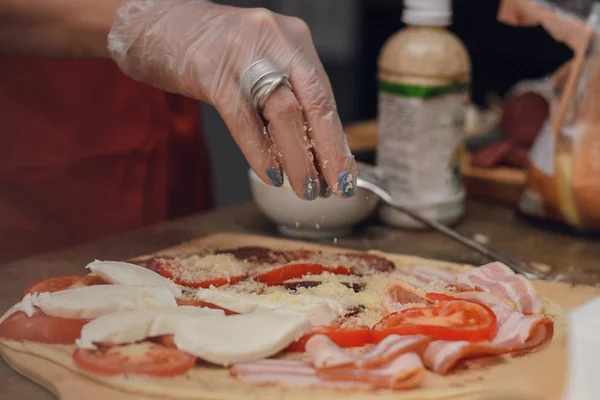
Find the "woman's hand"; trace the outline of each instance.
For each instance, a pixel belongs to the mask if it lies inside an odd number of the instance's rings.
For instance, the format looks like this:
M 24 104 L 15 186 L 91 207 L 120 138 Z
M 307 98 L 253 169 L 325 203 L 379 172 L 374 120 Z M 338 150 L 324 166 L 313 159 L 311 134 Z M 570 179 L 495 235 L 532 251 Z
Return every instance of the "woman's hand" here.
M 346 141 L 329 81 L 316 53 L 307 24 L 299 19 L 276 14 L 264 9 L 247 9 L 224 6 L 201 0 L 127 0 L 119 9 L 109 35 L 109 49 L 113 58 L 125 73 L 137 80 L 141 80 L 168 91 L 180 93 L 212 104 L 219 112 L 252 168 L 266 182 L 279 187 L 283 182 L 283 170 L 288 175 L 291 186 L 299 197 L 311 200 L 327 192 L 329 186 L 335 194 L 344 197 L 353 196 L 356 186 L 356 166 Z M 263 59 L 268 60 L 288 75 L 293 91 L 281 85 L 267 98 L 261 117 L 240 87 L 240 76 L 252 63 Z M 267 134 L 262 117 L 267 123 Z

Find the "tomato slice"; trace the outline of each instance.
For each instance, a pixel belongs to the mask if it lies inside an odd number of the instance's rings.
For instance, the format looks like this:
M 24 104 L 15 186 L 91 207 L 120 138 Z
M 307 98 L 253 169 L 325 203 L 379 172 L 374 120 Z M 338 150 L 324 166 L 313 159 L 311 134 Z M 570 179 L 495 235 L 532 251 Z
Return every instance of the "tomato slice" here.
M 90 275 L 83 276 L 62 276 L 49 278 L 35 283 L 26 288 L 24 292 L 25 295 L 31 293 L 54 292 L 81 287 L 105 284 L 103 280 L 96 276 Z
M 234 315 L 239 313 L 221 307 L 212 303 L 206 302 L 200 300 L 192 299 L 176 299 L 177 304 L 180 306 L 193 306 L 209 308 L 214 309 L 220 309 L 224 311 L 226 315 Z
M 464 340 L 475 342 L 489 339 L 496 333 L 496 317 L 492 310 L 484 305 L 469 301 L 452 299 L 440 301 L 434 305 L 418 308 L 410 308 L 386 316 L 373 327 L 371 334 L 373 342 L 378 343 L 390 334 L 410 335 L 419 334 L 428 335 L 434 340 L 449 340 L 453 341 Z
M 292 352 L 304 352 L 306 343 L 311 337 L 317 334 L 323 334 L 327 336 L 341 348 L 361 347 L 370 343 L 370 330 L 367 326 L 361 325 L 357 325 L 349 327 L 343 327 L 336 325 L 330 325 L 332 326 L 317 327 L 311 332 L 303 336 L 297 341 L 288 346 L 287 351 Z
M 166 347 L 150 342 L 144 342 L 133 344 L 104 348 L 93 350 L 77 349 L 73 355 L 73 360 L 77 366 L 87 371 L 103 375 L 117 375 L 130 373 L 157 376 L 171 376 L 181 374 L 192 368 L 195 364 L 195 357 L 175 349 Z
M 352 275 L 352 269 L 340 266 L 336 267 L 329 267 L 318 264 L 296 263 L 294 264 L 288 264 L 272 269 L 257 276 L 254 280 L 271 286 L 281 284 L 287 280 L 299 278 L 309 275 L 318 275 L 327 272 L 340 275 Z
M 229 284 L 235 284 L 241 281 L 246 275 L 232 276 L 228 278 L 224 277 L 216 277 L 202 280 L 186 279 L 182 278 L 176 273 L 178 266 L 172 262 L 167 261 L 165 262 L 157 262 L 157 272 L 164 277 L 172 280 L 177 284 L 188 287 L 195 288 L 208 288 L 212 286 L 217 287 Z
M 80 337 L 81 329 L 90 320 L 84 319 L 70 319 L 48 316 L 39 312 L 30 317 L 26 314 L 22 312 L 16 312 L 5 319 L 0 326 L 0 338 L 18 341 L 29 341 L 50 344 L 74 344 L 76 339 Z

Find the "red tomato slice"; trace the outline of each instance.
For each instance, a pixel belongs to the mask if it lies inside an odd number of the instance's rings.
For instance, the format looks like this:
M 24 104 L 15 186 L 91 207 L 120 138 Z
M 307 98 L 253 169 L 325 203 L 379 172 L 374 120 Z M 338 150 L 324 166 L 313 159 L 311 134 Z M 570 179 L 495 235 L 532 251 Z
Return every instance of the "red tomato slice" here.
M 73 360 L 77 366 L 87 371 L 103 375 L 115 375 L 131 373 L 155 376 L 171 376 L 181 374 L 192 368 L 195 364 L 195 357 L 175 349 L 169 348 L 150 342 L 139 343 L 94 350 L 77 349 L 73 355 Z
M 26 314 L 22 312 L 16 312 L 4 320 L 0 326 L 0 337 L 6 339 L 18 341 L 29 341 L 50 344 L 74 344 L 76 339 L 80 337 L 81 329 L 90 320 L 82 319 L 70 319 L 48 316 L 39 312 L 30 317 Z
M 188 287 L 195 288 L 208 288 L 211 286 L 217 287 L 229 284 L 235 284 L 241 281 L 245 276 L 243 275 L 230 277 L 229 279 L 223 277 L 219 277 L 203 280 L 185 280 L 175 276 L 172 270 L 172 264 L 162 262 L 157 265 L 157 272 L 164 277 L 172 280 L 177 284 Z
M 257 276 L 255 280 L 271 286 L 280 284 L 288 280 L 303 277 L 307 275 L 318 275 L 327 272 L 340 275 L 351 275 L 353 271 L 349 268 L 339 266 L 337 267 L 328 267 L 318 264 L 295 263 L 297 264 L 288 264 L 272 269 Z
M 25 289 L 25 294 L 33 293 L 54 292 L 81 287 L 105 284 L 103 280 L 96 276 L 90 275 L 84 276 L 62 276 L 49 278 L 38 282 L 31 285 Z
M 496 333 L 496 317 L 492 310 L 486 306 L 478 303 L 462 300 L 444 300 L 430 306 L 419 308 L 410 308 L 388 315 L 374 326 L 371 333 L 372 340 L 376 343 L 391 334 L 409 335 L 418 334 L 428 335 L 434 340 L 450 340 L 454 341 L 463 340 L 477 342 L 491 338 Z
M 358 325 L 350 327 L 342 327 L 335 325 L 331 326 L 317 327 L 311 332 L 303 336 L 297 341 L 288 346 L 287 351 L 292 352 L 304 352 L 306 343 L 311 337 L 317 334 L 323 334 L 327 336 L 341 348 L 361 347 L 370 343 L 370 331 L 368 327 L 363 325 Z
M 226 316 L 227 315 L 234 315 L 239 313 L 220 307 L 212 303 L 206 302 L 200 300 L 192 299 L 187 300 L 185 299 L 176 299 L 178 305 L 181 306 L 193 306 L 209 308 L 214 309 L 220 309 L 224 311 Z

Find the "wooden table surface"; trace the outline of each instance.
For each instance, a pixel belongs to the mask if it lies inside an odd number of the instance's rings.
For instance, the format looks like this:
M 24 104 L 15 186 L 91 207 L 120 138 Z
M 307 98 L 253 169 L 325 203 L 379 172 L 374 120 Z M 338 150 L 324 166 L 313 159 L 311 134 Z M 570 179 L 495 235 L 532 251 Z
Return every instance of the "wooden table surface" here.
M 245 204 L 217 210 L 206 215 L 197 215 L 97 242 L 0 266 L 0 313 L 4 311 L 22 298 L 23 289 L 28 285 L 43 278 L 59 275 L 80 274 L 87 263 L 96 258 L 117 260 L 145 254 L 208 234 L 222 232 L 250 233 L 277 236 L 275 229 L 258 211 L 253 204 Z M 489 240 L 489 245 L 526 260 L 551 265 L 557 272 L 581 268 L 600 271 L 600 244 L 598 239 L 575 237 L 566 234 L 543 230 L 515 216 L 513 210 L 470 200 L 466 217 L 456 229 L 469 236 L 478 234 L 485 235 Z M 392 229 L 372 221 L 356 229 L 352 236 L 339 239 L 334 245 L 361 250 L 376 249 L 387 252 L 409 254 L 455 262 L 480 264 L 486 261 L 477 254 L 434 232 L 415 232 Z M 52 395 L 14 372 L 4 363 L 0 361 L 0 399 L 7 400 L 38 399 L 53 399 Z

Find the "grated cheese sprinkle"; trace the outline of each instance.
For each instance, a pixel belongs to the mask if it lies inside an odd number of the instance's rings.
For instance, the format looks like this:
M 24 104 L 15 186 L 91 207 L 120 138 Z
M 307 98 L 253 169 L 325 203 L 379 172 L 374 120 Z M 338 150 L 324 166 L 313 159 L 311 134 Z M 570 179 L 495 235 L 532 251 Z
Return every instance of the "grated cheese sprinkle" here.
M 218 278 L 226 278 L 228 281 L 230 278 L 246 274 L 248 267 L 246 263 L 237 259 L 232 254 L 218 254 L 214 255 L 201 256 L 195 255 L 183 258 L 179 257 L 168 261 L 169 269 L 175 279 L 185 282 L 194 282 L 208 280 Z

